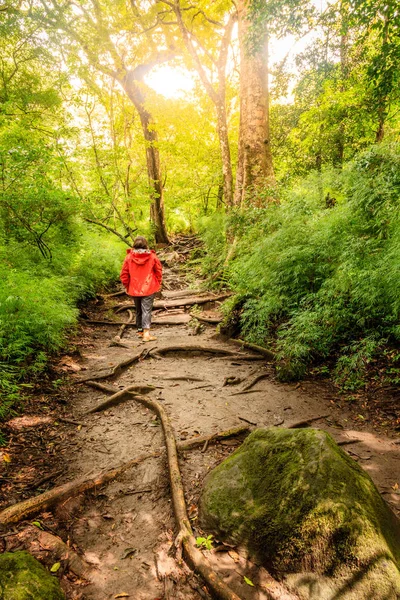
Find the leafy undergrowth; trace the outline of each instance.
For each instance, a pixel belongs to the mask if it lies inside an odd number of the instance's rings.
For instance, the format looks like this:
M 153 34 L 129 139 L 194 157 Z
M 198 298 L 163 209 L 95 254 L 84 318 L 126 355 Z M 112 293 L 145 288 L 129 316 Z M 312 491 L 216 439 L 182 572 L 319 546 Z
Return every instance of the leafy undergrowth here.
M 122 245 L 94 232 L 84 233 L 77 228 L 75 240 L 68 245 L 59 245 L 52 261 L 45 261 L 39 252 L 24 244 L 2 245 L 0 249 L 2 255 L 0 281 L 0 421 L 10 416 L 23 400 L 23 395 L 43 373 L 51 355 L 63 348 L 66 342 L 66 337 L 76 323 L 78 314 L 76 303 L 94 296 L 97 290 L 116 280 L 118 276 L 123 250 Z
M 236 295 L 226 303 L 227 321 L 235 314 L 242 335 L 248 340 L 260 344 L 273 344 L 278 355 L 278 376 L 283 380 L 295 380 L 303 377 L 312 368 L 331 375 L 336 383 L 346 390 L 356 390 L 364 386 L 371 373 L 371 365 L 379 360 L 378 378 L 385 384 L 394 385 L 400 381 L 400 327 L 399 323 L 400 287 L 400 144 L 375 146 L 344 167 L 343 171 L 331 170 L 310 175 L 288 190 L 281 190 L 281 204 L 271 204 L 262 209 L 246 208 L 226 220 L 221 218 L 201 222 L 202 236 L 209 251 L 202 261 L 202 270 L 213 279 L 229 285 Z

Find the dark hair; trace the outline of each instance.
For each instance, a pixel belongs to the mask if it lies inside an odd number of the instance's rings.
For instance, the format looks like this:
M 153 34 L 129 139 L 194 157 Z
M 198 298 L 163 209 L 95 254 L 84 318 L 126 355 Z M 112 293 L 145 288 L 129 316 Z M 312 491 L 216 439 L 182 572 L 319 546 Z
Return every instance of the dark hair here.
M 134 241 L 133 248 L 136 249 L 147 249 L 149 248 L 148 243 L 145 237 L 141 236 L 137 236 Z

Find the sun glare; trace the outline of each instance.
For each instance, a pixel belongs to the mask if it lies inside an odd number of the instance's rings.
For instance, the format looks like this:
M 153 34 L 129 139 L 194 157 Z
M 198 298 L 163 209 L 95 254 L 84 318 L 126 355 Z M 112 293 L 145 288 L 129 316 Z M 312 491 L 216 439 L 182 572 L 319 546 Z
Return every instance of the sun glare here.
M 153 69 L 149 75 L 145 79 L 147 84 L 157 92 L 167 98 L 178 98 L 183 96 L 188 92 L 192 90 L 195 84 L 193 76 L 185 70 L 164 65 Z

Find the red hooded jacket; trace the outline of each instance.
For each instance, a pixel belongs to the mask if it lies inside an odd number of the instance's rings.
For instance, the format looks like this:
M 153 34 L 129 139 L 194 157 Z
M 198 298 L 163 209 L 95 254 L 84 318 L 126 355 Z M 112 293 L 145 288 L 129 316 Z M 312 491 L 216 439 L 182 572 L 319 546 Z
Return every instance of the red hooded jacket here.
M 140 250 L 128 249 L 126 257 L 124 261 L 120 275 L 120 279 L 128 294 L 132 296 L 148 296 L 160 290 L 162 278 L 162 266 L 156 254 L 153 250 Z

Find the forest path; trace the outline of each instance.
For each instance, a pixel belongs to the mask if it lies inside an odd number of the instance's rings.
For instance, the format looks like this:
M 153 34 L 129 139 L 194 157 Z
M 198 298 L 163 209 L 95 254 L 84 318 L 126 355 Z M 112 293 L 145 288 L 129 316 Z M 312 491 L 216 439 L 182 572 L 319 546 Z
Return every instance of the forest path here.
M 104 380 L 119 390 L 131 385 L 150 385 L 156 387 L 148 396 L 161 402 L 168 412 L 178 441 L 213 433 L 249 423 L 255 426 L 287 426 L 308 419 L 315 420 L 312 425 L 330 432 L 371 476 L 394 510 L 400 511 L 400 497 L 393 487 L 398 481 L 400 469 L 400 446 L 391 439 L 375 431 L 344 406 L 345 402 L 334 395 L 329 387 L 315 383 L 283 384 L 274 381 L 273 367 L 264 360 L 247 360 L 254 354 L 215 337 L 215 327 L 205 324 L 154 325 L 157 342 L 145 344 L 138 338 L 134 327 L 127 327 L 121 342 L 127 347 L 110 345 L 119 328 L 111 325 L 93 325 L 82 319 L 81 334 L 77 342 L 81 358 L 74 363 L 76 380 L 87 378 L 112 367 L 146 348 L 205 346 L 223 351 L 234 351 L 237 357 L 226 357 L 200 352 L 172 352 L 157 358 L 149 356 L 133 364 L 118 376 Z M 137 600 L 175 599 L 196 600 L 209 597 L 201 583 L 184 564 L 177 562 L 172 554 L 176 529 L 172 509 L 166 455 L 150 458 L 125 472 L 123 476 L 89 495 L 68 501 L 57 508 L 56 519 L 65 526 L 65 534 L 88 562 L 96 566 L 94 582 L 87 586 L 70 585 L 67 594 L 70 599 L 103 600 L 125 597 Z M 82 422 L 85 426 L 73 427 L 62 458 L 67 468 L 66 480 L 115 466 L 145 453 L 151 453 L 163 447 L 163 434 L 160 424 L 151 411 L 132 399 L 99 413 L 85 414 L 108 396 L 82 382 L 79 386 L 71 382 L 69 403 L 64 416 Z M 266 600 L 273 585 L 267 573 L 232 550 L 228 552 L 207 552 L 211 563 L 242 600 Z M 241 443 L 236 438 L 186 452 L 180 462 L 189 514 L 196 535 L 202 535 L 196 528 L 197 503 L 204 475 Z M 188 287 L 183 272 L 177 268 L 164 270 L 167 286 L 176 290 L 163 292 L 164 297 L 171 299 L 181 295 L 176 289 Z M 109 298 L 89 315 L 92 321 L 114 319 L 112 307 L 118 300 Z M 239 393 L 258 375 L 266 375 L 247 393 Z M 217 308 L 216 303 L 203 305 L 209 318 Z M 236 385 L 223 385 L 227 378 L 239 378 L 243 381 Z M 274 597 L 284 600 L 287 596 L 277 586 Z M 257 587 L 250 587 L 244 580 L 246 575 Z M 174 318 L 185 313 L 175 311 Z

